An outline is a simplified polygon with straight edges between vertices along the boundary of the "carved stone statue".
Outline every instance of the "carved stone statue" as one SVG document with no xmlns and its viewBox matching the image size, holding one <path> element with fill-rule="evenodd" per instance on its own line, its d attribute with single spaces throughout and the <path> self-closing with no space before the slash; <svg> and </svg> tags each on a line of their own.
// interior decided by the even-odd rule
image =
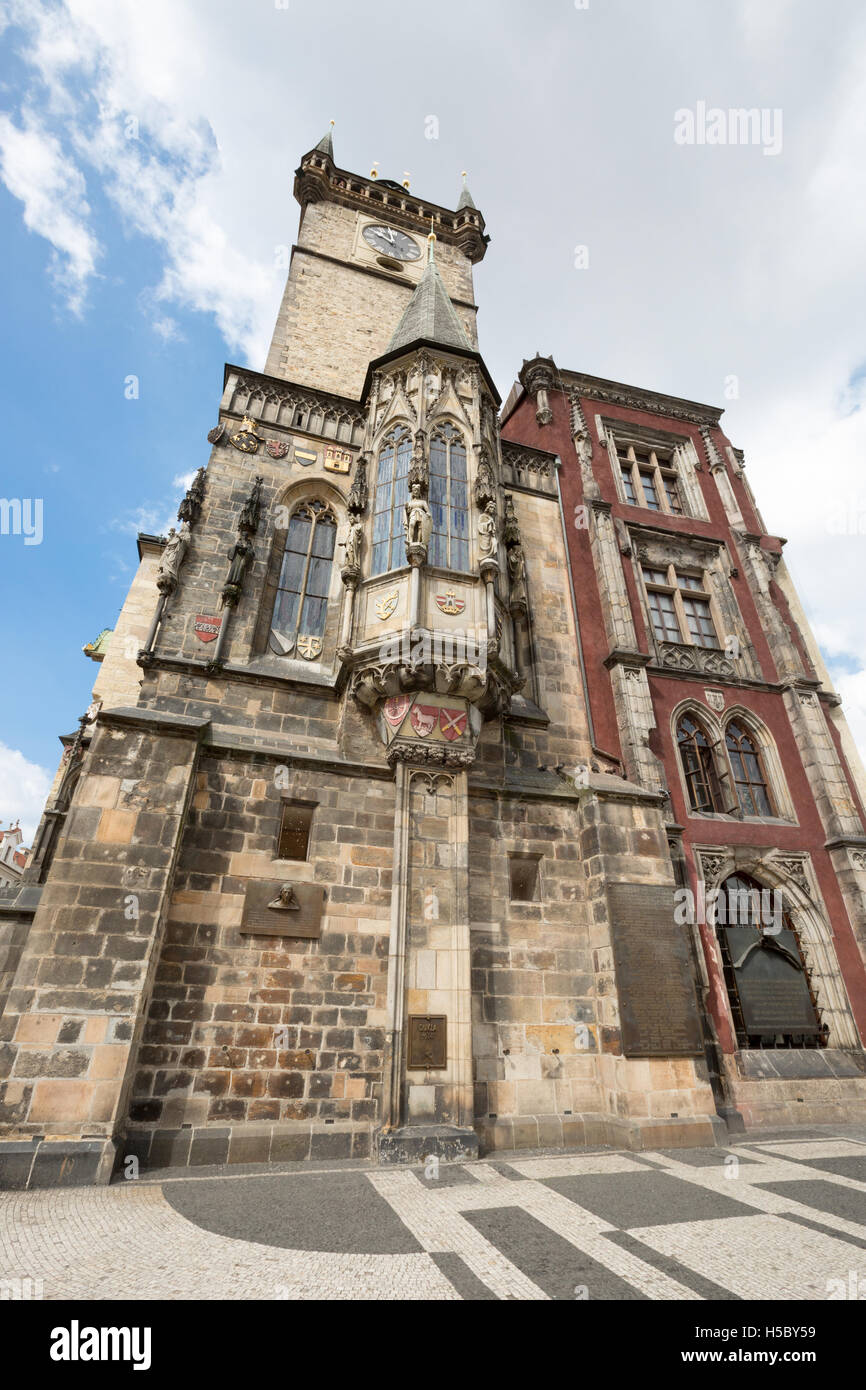
<svg viewBox="0 0 866 1390">
<path fill-rule="evenodd" d="M 346 568 L 356 569 L 360 567 L 362 555 L 364 536 L 364 529 L 362 523 L 354 517 L 350 522 L 345 539 L 340 543 L 345 551 L 344 564 Z"/>
<path fill-rule="evenodd" d="M 509 549 L 507 555 L 507 563 L 510 580 L 511 594 L 511 601 L 513 605 L 525 605 L 526 601 L 525 568 L 525 558 L 522 546 L 518 544 Z"/>
<path fill-rule="evenodd" d="M 498 553 L 498 542 L 496 518 L 496 502 L 490 501 L 478 521 L 479 547 L 482 557 L 489 559 L 495 559 Z"/>
<path fill-rule="evenodd" d="M 413 546 L 428 547 L 432 529 L 432 514 L 428 503 L 422 495 L 421 485 L 417 482 L 412 485 L 410 498 L 404 506 L 404 522 L 405 540 L 407 548 Z"/>
<path fill-rule="evenodd" d="M 240 536 L 230 553 L 231 564 L 228 576 L 222 591 L 223 602 L 233 606 L 237 603 L 240 594 L 244 576 L 249 561 L 253 554 L 253 547 L 245 537 Z"/>
<path fill-rule="evenodd" d="M 174 592 L 177 584 L 180 569 L 190 542 L 189 527 L 185 522 L 178 533 L 174 528 L 169 529 L 168 539 L 161 556 L 156 577 L 157 587 L 161 593 L 169 594 Z"/>
<path fill-rule="evenodd" d="M 280 911 L 301 911 L 301 905 L 295 893 L 293 885 L 287 882 L 282 885 L 276 899 L 266 905 L 270 909 Z"/>
<path fill-rule="evenodd" d="M 478 468 L 475 483 L 475 495 L 478 506 L 485 509 L 495 497 L 495 482 L 493 472 L 486 455 L 482 455 Z"/>
</svg>

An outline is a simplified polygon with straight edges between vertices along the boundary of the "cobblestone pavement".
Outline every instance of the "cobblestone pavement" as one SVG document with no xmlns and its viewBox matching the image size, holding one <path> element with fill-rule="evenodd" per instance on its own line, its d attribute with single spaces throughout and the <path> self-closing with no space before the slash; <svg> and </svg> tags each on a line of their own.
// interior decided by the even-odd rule
<svg viewBox="0 0 866 1390">
<path fill-rule="evenodd" d="M 0 1194 L 0 1281 L 40 1280 L 44 1299 L 551 1299 L 774 1300 L 866 1297 L 866 1134 L 859 1138 L 828 1135 L 750 1140 L 725 1149 L 638 1154 L 609 1152 L 509 1157 L 440 1168 L 438 1179 L 416 1169 L 352 1167 L 204 1174 L 189 1170 L 102 1187 Z"/>
</svg>

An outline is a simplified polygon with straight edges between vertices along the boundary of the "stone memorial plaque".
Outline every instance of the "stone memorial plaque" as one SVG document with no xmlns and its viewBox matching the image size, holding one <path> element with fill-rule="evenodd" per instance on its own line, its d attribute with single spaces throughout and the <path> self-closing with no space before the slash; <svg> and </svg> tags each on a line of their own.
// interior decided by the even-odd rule
<svg viewBox="0 0 866 1390">
<path fill-rule="evenodd" d="M 820 1025 L 813 1007 L 807 979 L 801 965 L 796 940 L 792 932 L 783 929 L 774 934 L 762 934 L 752 927 L 725 927 L 725 932 L 736 981 L 745 1030 L 750 1035 L 790 1034 L 820 1036 Z"/>
<path fill-rule="evenodd" d="M 444 1069 L 447 1064 L 447 1016 L 411 1015 L 408 1020 L 408 1052 L 407 1069 Z"/>
<path fill-rule="evenodd" d="M 306 939 L 320 938 L 325 888 L 323 884 L 296 883 L 283 880 L 250 880 L 247 887 L 240 930 L 244 934 L 262 936 L 282 936 Z"/>
<path fill-rule="evenodd" d="M 628 1057 L 702 1056 L 703 1043 L 687 926 L 675 923 L 673 887 L 620 883 L 607 885 L 611 935 L 618 994 L 623 1052 Z"/>
</svg>

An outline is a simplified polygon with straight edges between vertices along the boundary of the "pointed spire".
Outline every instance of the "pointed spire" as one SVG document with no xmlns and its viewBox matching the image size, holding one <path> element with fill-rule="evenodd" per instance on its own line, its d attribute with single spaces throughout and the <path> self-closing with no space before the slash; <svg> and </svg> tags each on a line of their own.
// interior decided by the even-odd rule
<svg viewBox="0 0 866 1390">
<path fill-rule="evenodd" d="M 467 171 L 462 171 L 463 184 L 462 191 L 457 206 L 457 211 L 467 208 L 476 209 L 476 206 L 467 185 Z"/>
<path fill-rule="evenodd" d="M 316 150 L 325 154 L 333 160 L 334 156 L 333 141 L 332 134 L 335 121 L 331 120 L 328 130 L 315 147 Z"/>
<path fill-rule="evenodd" d="M 434 248 L 436 239 L 431 220 L 431 231 L 428 237 L 428 258 L 424 272 L 392 338 L 388 349 L 389 353 L 420 340 L 437 343 L 442 346 L 448 346 L 471 350 L 471 346 L 466 336 L 435 263 Z"/>
</svg>

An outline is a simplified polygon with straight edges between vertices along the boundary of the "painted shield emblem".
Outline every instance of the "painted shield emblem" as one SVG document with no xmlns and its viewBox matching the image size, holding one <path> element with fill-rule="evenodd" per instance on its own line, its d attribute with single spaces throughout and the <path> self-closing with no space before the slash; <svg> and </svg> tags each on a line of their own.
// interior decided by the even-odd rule
<svg viewBox="0 0 866 1390">
<path fill-rule="evenodd" d="M 466 730 L 467 722 L 467 715 L 465 711 L 442 708 L 439 717 L 440 727 L 444 738 L 448 741 L 453 741 L 463 736 Z"/>
<path fill-rule="evenodd" d="M 282 459 L 287 455 L 289 447 L 287 443 L 275 440 L 268 440 L 266 443 L 266 450 L 270 457 L 277 459 Z"/>
<path fill-rule="evenodd" d="M 457 599 L 453 591 L 450 591 L 444 595 L 439 595 L 435 596 L 435 602 L 442 613 L 448 615 L 457 615 L 462 614 L 466 607 L 466 601 L 462 599 Z"/>
<path fill-rule="evenodd" d="M 208 442 L 214 445 L 218 444 L 223 438 L 226 432 L 225 425 L 221 423 L 217 426 L 209 431 L 207 435 Z"/>
<path fill-rule="evenodd" d="M 307 467 L 316 463 L 318 458 L 318 454 L 312 451 L 300 450 L 296 448 L 294 456 L 296 462 L 303 467 Z"/>
<path fill-rule="evenodd" d="M 381 620 L 385 620 L 392 615 L 398 606 L 399 598 L 399 592 L 396 588 L 395 590 L 376 601 L 374 605 L 376 613 Z"/>
<path fill-rule="evenodd" d="M 420 737 L 427 737 L 435 727 L 439 711 L 438 707 L 431 707 L 415 705 L 411 714 L 411 725 L 416 734 Z"/>
<path fill-rule="evenodd" d="M 322 639 L 313 636 L 303 635 L 298 638 L 297 644 L 297 648 L 300 654 L 307 660 L 313 660 L 322 651 Z"/>
<path fill-rule="evenodd" d="M 385 719 L 392 728 L 397 728 L 402 722 L 407 712 L 410 702 L 410 696 L 401 696 L 388 699 L 383 708 Z"/>
<path fill-rule="evenodd" d="M 194 623 L 194 630 L 197 637 L 202 641 L 207 643 L 215 640 L 219 633 L 222 620 L 221 616 L 196 615 Z"/>
<path fill-rule="evenodd" d="M 256 436 L 249 431 L 239 430 L 230 436 L 230 441 L 233 446 L 240 451 L 246 453 L 254 453 L 258 450 L 259 441 Z"/>
</svg>

